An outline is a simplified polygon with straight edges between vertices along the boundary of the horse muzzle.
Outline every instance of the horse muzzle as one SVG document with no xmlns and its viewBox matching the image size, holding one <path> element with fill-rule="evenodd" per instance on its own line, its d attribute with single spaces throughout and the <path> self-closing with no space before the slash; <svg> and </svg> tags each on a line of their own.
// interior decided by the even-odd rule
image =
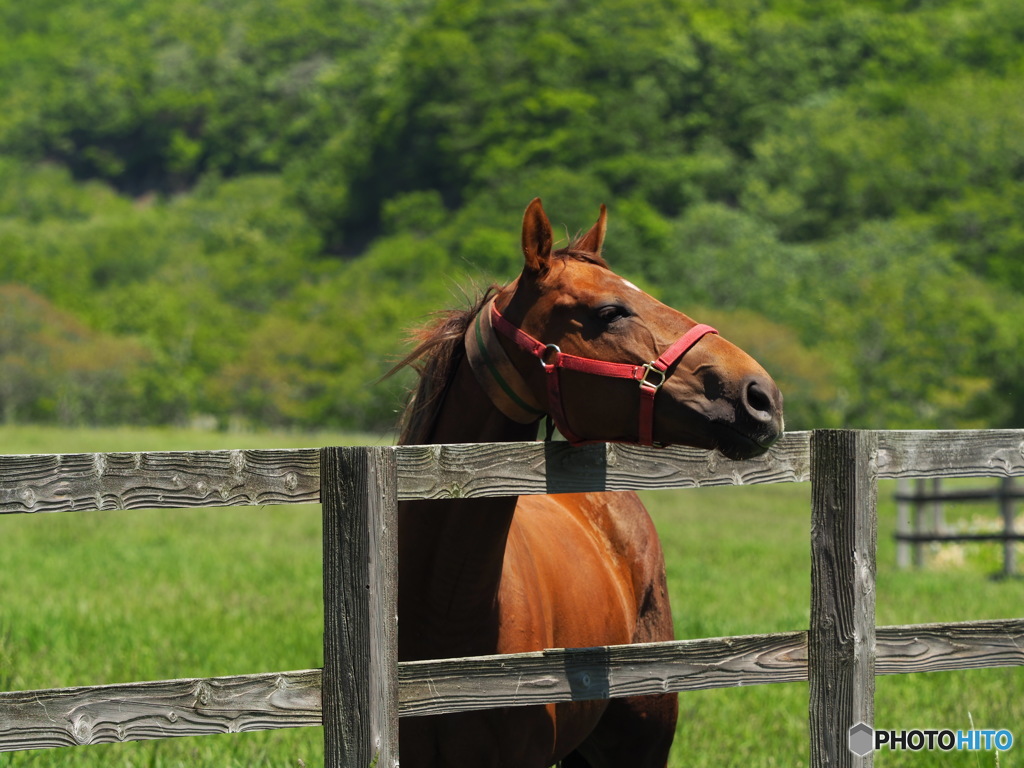
<svg viewBox="0 0 1024 768">
<path fill-rule="evenodd" d="M 711 418 L 718 428 L 718 449 L 727 457 L 733 459 L 753 458 L 764 453 L 780 438 L 784 431 L 783 400 L 781 392 L 775 383 L 767 374 L 757 373 L 747 376 L 740 384 L 740 391 L 729 414 L 723 414 L 724 418 Z"/>
</svg>

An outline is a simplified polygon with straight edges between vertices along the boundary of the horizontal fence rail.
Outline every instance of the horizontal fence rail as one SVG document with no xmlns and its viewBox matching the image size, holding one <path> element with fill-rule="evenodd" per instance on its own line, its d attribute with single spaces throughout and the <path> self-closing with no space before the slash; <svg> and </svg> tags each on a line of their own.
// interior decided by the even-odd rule
<svg viewBox="0 0 1024 768">
<path fill-rule="evenodd" d="M 398 712 L 403 717 L 461 712 L 477 709 L 804 681 L 808 679 L 806 630 L 782 633 L 576 649 L 555 649 L 529 653 L 398 663 Z M 305 671 L 0 693 L 0 750 L 18 750 L 322 725 L 321 670 Z M 1024 665 L 1024 619 L 877 627 L 876 675 L 887 675 Z"/>
<path fill-rule="evenodd" d="M 811 679 L 812 697 L 812 764 L 870 765 L 870 758 L 851 760 L 837 722 L 815 720 L 814 710 L 871 713 L 874 675 L 1024 664 L 1024 619 L 890 627 L 874 627 L 874 485 L 878 478 L 941 477 L 1007 477 L 1024 475 L 1023 430 L 790 433 L 763 457 L 734 463 L 713 452 L 675 447 L 662 450 L 614 444 L 571 447 L 563 443 L 408 446 L 390 448 L 172 452 L 0 456 L 0 514 L 181 507 L 322 503 L 325 522 L 325 669 L 227 677 L 0 693 L 0 751 L 324 724 L 328 765 L 397 764 L 396 718 L 487 708 Z M 484 497 L 588 491 L 656 489 L 814 481 L 813 551 L 834 547 L 838 557 L 851 560 L 839 570 L 829 554 L 817 562 L 825 578 L 858 584 L 850 605 L 836 604 L 828 591 L 813 608 L 810 631 L 394 664 L 393 568 L 394 506 L 399 500 Z M 844 544 L 843 520 L 855 520 L 868 505 L 872 510 L 853 540 Z M 853 697 L 838 702 L 827 697 L 852 685 Z M 843 680 L 839 686 L 822 677 L 820 667 Z"/>
<path fill-rule="evenodd" d="M 681 447 L 658 449 L 606 443 L 574 448 L 565 443 L 515 443 L 470 445 L 402 446 L 383 450 L 394 451 L 398 475 L 398 499 L 459 498 L 560 493 L 581 491 L 663 489 L 810 481 L 810 432 L 787 433 L 766 455 L 753 460 L 731 461 L 714 452 Z M 319 449 L 75 454 L 0 456 L 0 514 L 155 508 L 314 503 L 320 500 Z M 1024 430 L 984 430 L 976 431 L 877 431 L 877 477 L 991 477 L 1024 476 Z"/>
<path fill-rule="evenodd" d="M 319 453 L 317 449 L 299 450 L 255 450 L 30 455 L 0 456 L 0 513 L 27 513 L 262 505 L 318 502 L 320 493 Z"/>
<path fill-rule="evenodd" d="M 0 751 L 20 750 L 263 730 L 321 725 L 321 670 L 309 670 L 201 679 L 171 680 L 73 688 L 0 693 Z"/>
</svg>

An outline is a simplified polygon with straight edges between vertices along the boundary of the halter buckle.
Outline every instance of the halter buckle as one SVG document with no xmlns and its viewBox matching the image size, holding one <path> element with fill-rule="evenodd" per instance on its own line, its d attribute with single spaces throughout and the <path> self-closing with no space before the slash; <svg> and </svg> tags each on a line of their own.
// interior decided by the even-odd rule
<svg viewBox="0 0 1024 768">
<path fill-rule="evenodd" d="M 662 387 L 667 379 L 666 372 L 655 366 L 654 362 L 649 362 L 642 365 L 643 373 L 639 380 L 640 386 L 650 388 L 656 392 Z M 653 375 L 660 377 L 656 381 L 649 378 Z"/>
</svg>

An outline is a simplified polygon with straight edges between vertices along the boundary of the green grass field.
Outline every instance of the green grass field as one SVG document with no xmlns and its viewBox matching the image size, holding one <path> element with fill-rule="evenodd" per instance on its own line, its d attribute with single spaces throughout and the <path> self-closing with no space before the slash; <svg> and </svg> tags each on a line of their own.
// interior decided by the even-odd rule
<svg viewBox="0 0 1024 768">
<path fill-rule="evenodd" d="M 320 512 L 313 506 L 112 512 L 1 517 L 0 526 L 0 691 L 313 668 L 321 665 Z M 645 496 L 664 539 L 678 637 L 693 638 L 802 629 L 809 623 L 809 485 L 788 485 L 649 493 Z M 894 728 L 1009 728 L 1019 743 L 1007 753 L 883 753 L 875 756 L 877 766 L 1024 766 L 1024 670 L 1014 668 L 878 678 L 875 724 Z M 798 766 L 807 764 L 806 683 L 685 693 L 671 766 Z M 976 545 L 940 555 L 932 568 L 919 572 L 895 570 L 893 486 L 881 487 L 877 611 L 879 625 L 1024 616 L 1024 580 L 996 581 L 988 577 L 999 568 L 998 545 Z M 313 766 L 322 763 L 321 729 L 296 730 L 0 754 L 0 766 Z M 123 430 L 82 431 L 0 428 L 0 453 L 319 446 L 325 444 L 383 442 L 370 436 L 258 434 L 227 435 L 178 430 Z"/>
</svg>

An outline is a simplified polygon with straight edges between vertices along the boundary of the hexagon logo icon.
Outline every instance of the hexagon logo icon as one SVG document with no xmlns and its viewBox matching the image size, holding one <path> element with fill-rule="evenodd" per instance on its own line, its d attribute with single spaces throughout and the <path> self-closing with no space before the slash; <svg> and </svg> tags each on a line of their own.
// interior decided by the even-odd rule
<svg viewBox="0 0 1024 768">
<path fill-rule="evenodd" d="M 863 757 L 869 754 L 873 751 L 873 729 L 862 721 L 849 728 L 848 741 L 848 746 L 850 751 L 856 755 Z"/>
</svg>

